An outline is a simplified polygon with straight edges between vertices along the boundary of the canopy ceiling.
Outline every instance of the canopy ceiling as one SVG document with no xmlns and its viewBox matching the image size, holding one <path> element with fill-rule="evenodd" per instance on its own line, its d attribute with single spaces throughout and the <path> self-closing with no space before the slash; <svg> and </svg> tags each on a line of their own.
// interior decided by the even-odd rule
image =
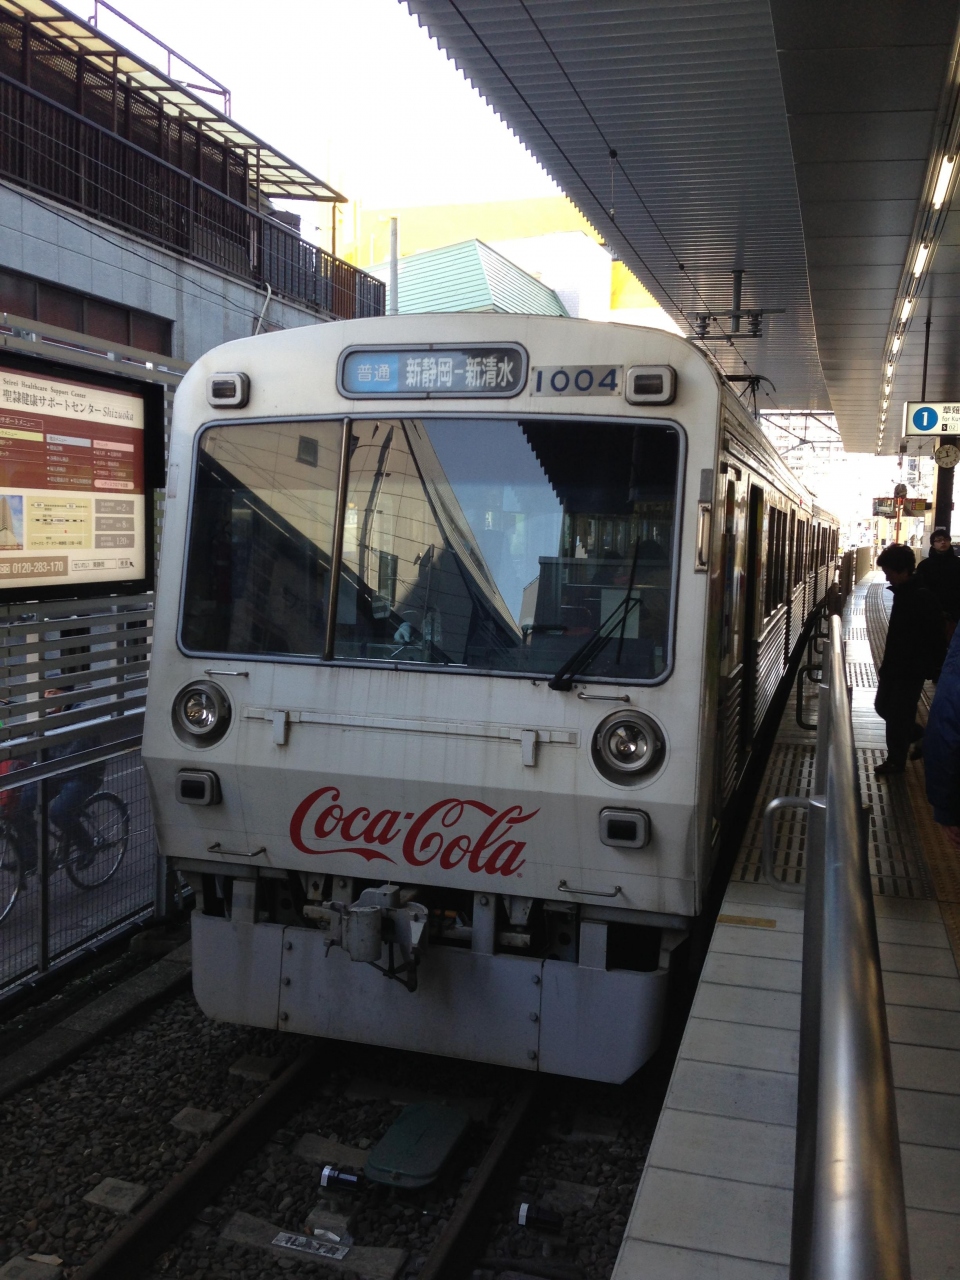
<svg viewBox="0 0 960 1280">
<path fill-rule="evenodd" d="M 919 398 L 925 307 L 933 303 L 927 397 L 960 397 L 954 326 L 960 326 L 960 227 L 946 205 L 936 227 L 930 223 L 929 199 L 944 147 L 951 147 L 956 113 L 955 42 L 960 1 L 948 0 L 624 0 L 404 0 L 411 10 L 687 334 L 695 332 L 697 314 L 732 309 L 734 271 L 743 271 L 741 308 L 783 312 L 762 317 L 762 337 L 751 337 L 728 316 L 712 322 L 709 346 L 729 375 L 763 374 L 777 389 L 761 386 L 758 408 L 835 409 L 846 447 L 854 451 L 897 450 L 902 400 Z M 897 355 L 891 393 L 883 389 L 903 298 L 920 290 Z M 932 242 L 924 274 L 912 277 L 915 243 Z M 890 401 L 883 440 L 877 438 L 883 397 Z"/>
</svg>

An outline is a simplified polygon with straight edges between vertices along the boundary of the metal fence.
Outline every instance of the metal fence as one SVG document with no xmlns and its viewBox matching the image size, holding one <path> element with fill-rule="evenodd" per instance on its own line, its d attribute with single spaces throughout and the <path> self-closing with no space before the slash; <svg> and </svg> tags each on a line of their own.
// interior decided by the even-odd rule
<svg viewBox="0 0 960 1280">
<path fill-rule="evenodd" d="M 4 778 L 9 784 L 0 795 L 0 994 L 51 968 L 85 946 L 154 913 L 159 890 L 156 841 L 144 773 L 138 750 L 80 766 L 65 764 L 48 777 L 22 784 L 16 774 Z M 72 814 L 91 841 L 85 850 L 69 830 Z"/>
<path fill-rule="evenodd" d="M 0 607 L 0 877 L 0 973 L 0 991 L 54 965 L 57 960 L 140 915 L 152 913 L 158 903 L 160 867 L 139 752 L 152 636 L 152 596 L 22 605 Z M 112 851 L 101 847 L 113 831 L 113 854 L 119 852 L 118 867 L 103 884 L 98 883 Z M 118 796 L 117 802 L 96 799 L 105 792 Z"/>
<path fill-rule="evenodd" d="M 814 792 L 809 798 L 777 797 L 765 811 L 764 868 L 768 882 L 796 892 L 773 875 L 772 819 L 779 808 L 794 807 L 808 809 L 796 1153 L 790 1280 L 909 1280 L 910 1271 L 902 1174 L 889 1043 L 867 850 L 865 814 L 860 801 L 841 618 L 832 616 L 819 685 Z"/>
<path fill-rule="evenodd" d="M 0 174 L 10 180 L 186 256 L 245 279 L 343 320 L 384 314 L 385 283 L 305 241 L 278 222 L 228 196 L 108 130 L 0 74 Z"/>
</svg>

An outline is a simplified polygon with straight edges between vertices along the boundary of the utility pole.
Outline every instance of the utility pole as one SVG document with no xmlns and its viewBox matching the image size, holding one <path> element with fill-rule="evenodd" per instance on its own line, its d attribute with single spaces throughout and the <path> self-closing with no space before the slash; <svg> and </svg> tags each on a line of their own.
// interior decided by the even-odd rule
<svg viewBox="0 0 960 1280">
<path fill-rule="evenodd" d="M 933 528 L 944 527 L 949 534 L 951 530 L 953 505 L 954 479 L 954 468 L 938 465 L 935 491 Z M 929 308 L 925 324 L 924 356 L 921 395 L 921 400 L 926 401 L 926 390 L 931 318 Z M 941 437 L 941 445 L 949 444 L 958 445 L 958 437 L 954 436 Z"/>
<path fill-rule="evenodd" d="M 389 297 L 388 314 L 395 315 L 399 314 L 398 295 L 398 217 L 392 217 L 390 221 L 390 254 L 389 277 Z"/>
</svg>

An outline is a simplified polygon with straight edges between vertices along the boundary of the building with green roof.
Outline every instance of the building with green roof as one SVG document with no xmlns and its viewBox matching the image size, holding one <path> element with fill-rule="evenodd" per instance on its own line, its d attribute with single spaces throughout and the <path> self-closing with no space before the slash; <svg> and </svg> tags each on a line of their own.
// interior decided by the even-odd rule
<svg viewBox="0 0 960 1280">
<path fill-rule="evenodd" d="M 482 241 L 474 239 L 400 258 L 398 264 L 399 313 L 450 312 L 487 312 L 565 316 L 569 314 L 558 294 Z M 388 282 L 387 308 L 389 313 L 389 264 L 380 264 L 372 273 Z"/>
</svg>

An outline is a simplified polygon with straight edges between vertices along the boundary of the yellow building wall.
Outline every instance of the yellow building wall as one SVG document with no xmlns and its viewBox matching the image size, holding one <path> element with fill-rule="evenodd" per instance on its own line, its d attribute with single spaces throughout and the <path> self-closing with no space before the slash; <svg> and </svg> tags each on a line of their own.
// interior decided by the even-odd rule
<svg viewBox="0 0 960 1280">
<path fill-rule="evenodd" d="M 560 196 L 520 201 L 501 201 L 456 205 L 366 209 L 357 201 L 345 210 L 338 235 L 337 255 L 365 270 L 386 261 L 390 253 L 390 219 L 395 215 L 398 220 L 398 249 L 401 257 L 475 238 L 487 242 L 541 236 L 553 233 L 580 231 L 602 244 L 602 238 L 568 198 Z M 654 298 L 620 261 L 612 263 L 611 309 L 648 308 L 656 305 Z"/>
</svg>

